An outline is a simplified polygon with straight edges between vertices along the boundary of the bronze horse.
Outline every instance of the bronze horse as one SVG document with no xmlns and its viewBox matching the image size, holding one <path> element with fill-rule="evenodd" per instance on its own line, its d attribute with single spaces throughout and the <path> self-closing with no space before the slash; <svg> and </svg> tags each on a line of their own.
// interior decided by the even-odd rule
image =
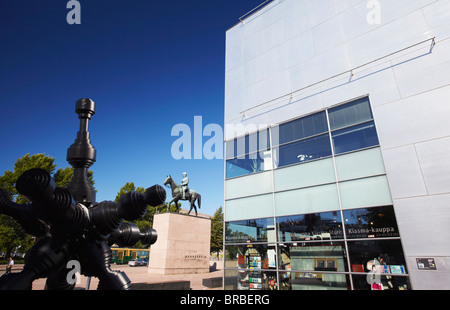
<svg viewBox="0 0 450 310">
<path fill-rule="evenodd" d="M 190 202 L 190 209 L 188 213 L 188 216 L 192 210 L 193 209 L 195 210 L 195 214 L 197 217 L 197 208 L 195 204 L 196 199 L 198 202 L 198 207 L 200 210 L 201 206 L 201 195 L 193 190 L 191 189 L 186 193 L 185 198 L 186 199 L 181 198 L 183 197 L 182 192 L 183 191 L 182 187 L 177 184 L 171 177 L 172 176 L 168 175 L 164 183 L 165 186 L 170 185 L 172 191 L 172 195 L 173 199 L 168 203 L 168 207 L 170 206 L 172 202 L 175 202 L 175 205 L 177 209 L 177 213 L 179 210 L 178 201 L 181 200 L 186 200 Z"/>
</svg>

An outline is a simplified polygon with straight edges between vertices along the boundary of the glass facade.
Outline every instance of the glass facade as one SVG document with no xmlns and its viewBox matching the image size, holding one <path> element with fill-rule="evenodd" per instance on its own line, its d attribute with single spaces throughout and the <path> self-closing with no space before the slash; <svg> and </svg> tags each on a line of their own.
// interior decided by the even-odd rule
<svg viewBox="0 0 450 310">
<path fill-rule="evenodd" d="M 410 289 L 409 276 L 402 248 L 401 237 L 396 219 L 369 99 L 366 97 L 272 127 L 268 130 L 227 142 L 225 200 L 225 266 L 224 277 L 225 289 L 258 290 L 350 290 L 399 290 Z M 241 146 L 241 152 L 236 151 L 240 141 L 250 141 L 252 137 L 261 140 L 252 147 Z M 257 154 L 250 165 L 248 155 Z"/>
</svg>

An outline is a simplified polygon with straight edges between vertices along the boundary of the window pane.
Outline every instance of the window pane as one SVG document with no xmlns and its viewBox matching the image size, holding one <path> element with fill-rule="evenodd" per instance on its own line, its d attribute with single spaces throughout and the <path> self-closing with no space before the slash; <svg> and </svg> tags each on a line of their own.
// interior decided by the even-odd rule
<svg viewBox="0 0 450 310">
<path fill-rule="evenodd" d="M 264 218 L 273 217 L 274 213 L 273 206 L 273 194 L 265 194 L 230 200 L 225 201 L 225 206 L 227 211 L 225 215 L 225 221 L 236 221 L 249 219 L 254 218 Z"/>
<path fill-rule="evenodd" d="M 304 271 L 312 271 L 343 272 L 348 271 L 347 264 L 347 260 L 345 252 L 345 247 L 343 242 L 323 243 L 315 243 L 304 242 L 300 243 L 290 243 L 280 244 L 278 248 L 279 252 L 279 267 L 281 270 Z"/>
<path fill-rule="evenodd" d="M 406 274 L 407 272 L 405 259 L 400 240 L 369 240 L 365 241 L 351 241 L 347 242 L 352 272 L 372 272 L 400 274 Z"/>
<path fill-rule="evenodd" d="M 344 274 L 334 274 L 302 272 L 288 272 L 284 273 L 280 273 L 280 289 L 283 290 L 350 290 L 350 285 L 349 276 Z"/>
<path fill-rule="evenodd" d="M 363 238 L 373 238 L 396 237 L 400 237 L 394 211 L 392 206 L 388 206 L 386 207 L 380 207 L 363 209 L 349 210 L 343 211 L 346 231 L 346 235 L 348 239 Z"/>
<path fill-rule="evenodd" d="M 279 135 L 278 140 L 280 144 L 283 144 L 292 141 L 304 138 L 323 133 L 328 131 L 326 116 L 325 112 L 321 112 L 316 114 L 292 121 L 288 123 L 279 126 Z"/>
<path fill-rule="evenodd" d="M 275 234 L 274 228 L 274 222 L 273 218 L 269 218 L 265 219 L 257 219 L 238 221 L 230 222 L 226 223 L 225 228 L 225 243 L 234 243 L 257 242 L 266 242 L 275 238 L 269 235 Z"/>
<path fill-rule="evenodd" d="M 276 214 L 279 216 L 283 216 L 295 214 L 305 214 L 323 211 L 330 211 L 339 209 L 339 198 L 336 184 L 327 184 L 329 185 L 324 185 L 304 188 L 296 190 L 286 191 L 280 192 L 275 194 Z"/>
<path fill-rule="evenodd" d="M 274 177 L 275 191 L 279 191 L 298 188 L 335 182 L 336 178 L 335 173 L 333 160 L 332 158 L 328 158 L 299 165 L 295 165 L 278 169 L 274 171 Z"/>
<path fill-rule="evenodd" d="M 370 107 L 369 98 L 363 98 L 352 102 L 329 110 L 329 114 L 330 124 L 331 130 L 335 130 L 341 128 L 349 126 L 363 122 L 373 119 L 372 113 Z"/>
<path fill-rule="evenodd" d="M 362 124 L 348 128 L 333 132 L 332 133 L 333 142 L 334 146 L 335 154 L 339 154 L 347 152 L 365 148 L 378 145 L 379 143 L 375 126 L 374 121 Z"/>
<path fill-rule="evenodd" d="M 336 166 L 338 178 L 339 181 L 349 180 L 353 179 L 384 174 L 386 173 L 380 147 L 367 149 L 362 151 L 354 152 L 342 155 L 336 157 Z"/>
<path fill-rule="evenodd" d="M 364 207 L 392 205 L 392 199 L 387 178 L 384 174 L 381 176 L 373 177 L 349 181 L 341 182 L 339 186 L 342 205 L 342 209 L 351 209 Z"/>
<path fill-rule="evenodd" d="M 273 188 L 272 185 L 272 173 L 268 171 L 255 174 L 244 177 L 230 179 L 225 181 L 225 199 L 228 200 L 239 198 L 271 193 Z"/>
<path fill-rule="evenodd" d="M 328 134 L 326 134 L 321 136 L 284 145 L 279 147 L 276 154 L 277 162 L 277 167 L 282 167 L 287 165 L 305 162 L 312 160 L 330 156 L 332 155 L 331 149 L 330 142 Z"/>
<path fill-rule="evenodd" d="M 313 214 L 300 215 L 281 217 L 277 218 L 278 236 L 278 241 L 283 242 L 310 240 L 320 240 L 343 239 L 343 233 L 342 222 L 340 212 L 336 211 L 334 212 L 329 212 Z"/>
<path fill-rule="evenodd" d="M 255 152 L 259 150 L 264 150 L 269 148 L 270 146 L 270 141 L 269 130 L 267 129 L 256 133 L 254 133 L 248 136 L 246 136 L 246 144 L 248 147 L 248 151 L 245 153 L 250 153 Z"/>
<path fill-rule="evenodd" d="M 270 141 L 269 128 L 264 130 L 248 135 L 226 142 L 226 159 L 228 159 L 240 156 L 261 150 L 265 150 L 270 148 Z"/>
<path fill-rule="evenodd" d="M 410 290 L 411 286 L 409 281 L 409 277 L 405 276 L 392 276 L 380 275 L 377 278 L 376 274 L 374 279 L 370 278 L 368 280 L 368 275 L 357 275 L 353 274 L 352 276 L 353 286 L 355 290 Z"/>
<path fill-rule="evenodd" d="M 226 159 L 230 159 L 236 157 L 236 140 L 232 140 L 225 143 L 226 145 Z"/>
<path fill-rule="evenodd" d="M 229 160 L 226 163 L 226 177 L 229 178 L 236 177 L 253 173 L 263 171 L 265 171 L 265 167 L 271 167 L 270 163 L 271 159 L 270 156 L 265 156 L 266 152 L 258 152 L 256 153 L 248 154 L 244 156 Z"/>
<path fill-rule="evenodd" d="M 254 271 L 246 270 L 230 269 L 225 271 L 225 290 L 277 290 L 277 277 L 276 272 L 268 271 Z M 264 295 L 260 301 L 268 303 L 270 299 L 264 299 Z"/>
</svg>

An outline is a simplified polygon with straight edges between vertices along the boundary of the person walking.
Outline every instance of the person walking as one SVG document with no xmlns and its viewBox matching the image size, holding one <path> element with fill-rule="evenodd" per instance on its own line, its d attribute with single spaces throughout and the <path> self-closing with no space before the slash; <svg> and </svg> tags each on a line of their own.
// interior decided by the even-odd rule
<svg viewBox="0 0 450 310">
<path fill-rule="evenodd" d="M 7 265 L 5 270 L 5 274 L 10 274 L 13 266 L 14 265 L 14 261 L 11 256 L 9 259 L 9 261 Z"/>
</svg>

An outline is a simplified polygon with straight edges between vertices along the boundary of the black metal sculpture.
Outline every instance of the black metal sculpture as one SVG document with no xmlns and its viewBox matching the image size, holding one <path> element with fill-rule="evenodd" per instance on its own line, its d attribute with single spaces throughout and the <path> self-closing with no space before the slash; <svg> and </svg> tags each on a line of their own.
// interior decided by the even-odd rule
<svg viewBox="0 0 450 310">
<path fill-rule="evenodd" d="M 73 289 L 76 284 L 66 280 L 71 269 L 66 268 L 67 263 L 72 260 L 78 261 L 81 268 L 80 273 L 88 277 L 97 277 L 100 281 L 97 289 L 108 290 L 129 290 L 131 282 L 124 272 L 111 270 L 110 265 L 112 254 L 110 246 L 115 243 L 121 246 L 132 246 L 139 240 L 148 245 L 153 244 L 157 238 L 157 232 L 152 229 L 141 231 L 134 223 L 123 223 L 123 220 L 133 221 L 140 218 L 145 214 L 148 205 L 155 206 L 165 203 L 166 195 L 165 190 L 157 184 L 147 189 L 144 194 L 133 191 L 122 195 L 118 203 L 110 201 L 95 203 L 95 192 L 88 179 L 88 168 L 96 161 L 96 151 L 89 141 L 88 123 L 95 110 L 95 103 L 89 99 L 79 99 L 76 104 L 76 111 L 80 120 L 80 129 L 74 144 L 70 146 L 67 152 L 67 161 L 74 167 L 74 175 L 68 188 L 58 188 L 48 171 L 40 169 L 31 169 L 22 174 L 16 182 L 16 190 L 31 202 L 24 204 L 17 204 L 11 201 L 9 193 L 0 188 L 0 213 L 13 217 L 23 228 L 29 234 L 36 237 L 36 242 L 26 254 L 23 270 L 18 273 L 13 273 L 0 277 L 0 289 L 21 290 L 31 289 L 33 281 L 39 278 L 46 278 L 46 289 Z"/>
</svg>

